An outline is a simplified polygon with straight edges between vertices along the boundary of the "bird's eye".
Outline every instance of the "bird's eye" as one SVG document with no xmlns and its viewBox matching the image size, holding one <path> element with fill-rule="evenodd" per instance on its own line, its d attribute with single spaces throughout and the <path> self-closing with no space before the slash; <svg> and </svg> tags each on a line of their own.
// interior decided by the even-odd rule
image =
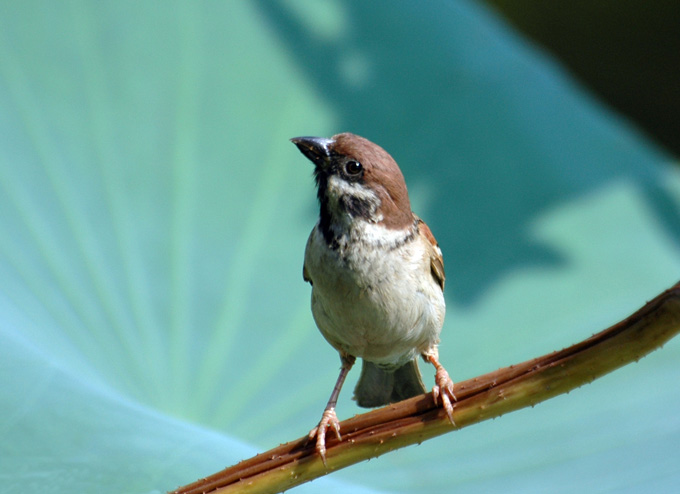
<svg viewBox="0 0 680 494">
<path fill-rule="evenodd" d="M 352 175 L 358 175 L 363 170 L 363 166 L 357 161 L 351 160 L 346 163 L 345 168 L 347 174 Z"/>
</svg>

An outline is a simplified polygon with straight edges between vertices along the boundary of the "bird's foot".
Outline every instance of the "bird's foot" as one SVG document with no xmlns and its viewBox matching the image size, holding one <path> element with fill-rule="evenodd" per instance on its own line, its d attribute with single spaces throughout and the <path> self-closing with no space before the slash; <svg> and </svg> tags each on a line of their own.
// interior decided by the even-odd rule
<svg viewBox="0 0 680 494">
<path fill-rule="evenodd" d="M 321 457 L 322 461 L 326 466 L 326 432 L 330 426 L 335 432 L 338 441 L 341 441 L 340 428 L 340 424 L 336 414 L 334 408 L 327 408 L 324 412 L 318 426 L 311 430 L 308 437 L 312 441 L 316 436 L 316 443 L 315 448 L 317 452 Z"/>
<path fill-rule="evenodd" d="M 451 424 L 455 425 L 453 417 L 453 402 L 457 401 L 457 400 L 454 394 L 454 384 L 445 368 L 441 364 L 436 366 L 435 383 L 432 391 L 435 404 L 440 404 L 438 403 L 441 399 L 441 404 L 446 412 Z"/>
</svg>

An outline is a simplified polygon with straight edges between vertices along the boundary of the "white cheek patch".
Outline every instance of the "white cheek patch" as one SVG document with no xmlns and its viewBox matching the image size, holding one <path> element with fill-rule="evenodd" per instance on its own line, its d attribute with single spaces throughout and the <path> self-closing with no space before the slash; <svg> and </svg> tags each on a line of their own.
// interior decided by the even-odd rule
<svg viewBox="0 0 680 494">
<path fill-rule="evenodd" d="M 369 205 L 374 215 L 380 205 L 380 200 L 377 194 L 371 189 L 362 184 L 354 182 L 349 182 L 335 175 L 329 177 L 326 190 L 328 199 L 331 201 L 332 207 L 337 212 L 341 212 L 340 199 L 344 196 L 349 196 L 354 198 Z M 382 221 L 382 215 L 377 215 L 371 220 L 377 222 Z"/>
<path fill-rule="evenodd" d="M 338 198 L 344 195 L 350 195 L 360 200 L 372 203 L 379 205 L 379 199 L 376 193 L 371 189 L 362 184 L 354 182 L 349 182 L 335 175 L 331 175 L 328 180 L 327 190 L 331 196 Z"/>
<path fill-rule="evenodd" d="M 354 242 L 360 242 L 366 245 L 394 248 L 405 243 L 415 233 L 410 229 L 390 229 L 381 224 L 383 216 L 380 212 L 381 203 L 378 195 L 374 190 L 360 183 L 349 182 L 334 175 L 329 177 L 326 190 L 330 208 L 334 214 L 335 223 L 331 227 L 338 237 L 352 238 Z M 342 208 L 341 201 L 348 196 L 368 204 L 370 211 L 370 218 L 356 221 Z"/>
</svg>

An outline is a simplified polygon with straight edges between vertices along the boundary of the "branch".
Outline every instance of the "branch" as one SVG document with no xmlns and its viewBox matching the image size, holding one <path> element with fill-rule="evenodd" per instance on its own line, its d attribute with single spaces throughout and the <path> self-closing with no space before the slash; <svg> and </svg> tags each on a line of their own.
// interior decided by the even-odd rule
<svg viewBox="0 0 680 494">
<path fill-rule="evenodd" d="M 624 365 L 636 361 L 661 346 L 680 332 L 680 282 L 658 296 L 625 320 L 571 347 L 459 383 L 455 386 L 456 402 L 454 411 L 455 427 L 450 423 L 443 409 L 436 406 L 429 393 L 354 417 L 341 423 L 342 441 L 338 442 L 332 433 L 327 436 L 327 469 L 315 452 L 313 443 L 305 437 L 292 441 L 176 490 L 173 494 L 277 493 L 353 464 L 513 411 L 536 404 L 586 384 Z"/>
</svg>

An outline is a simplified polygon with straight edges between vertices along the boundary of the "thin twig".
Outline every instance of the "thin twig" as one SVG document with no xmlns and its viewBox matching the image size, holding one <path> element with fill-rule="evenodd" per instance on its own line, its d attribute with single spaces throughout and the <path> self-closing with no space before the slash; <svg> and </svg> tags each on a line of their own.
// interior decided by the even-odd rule
<svg viewBox="0 0 680 494">
<path fill-rule="evenodd" d="M 429 393 L 351 418 L 341 423 L 342 441 L 338 442 L 334 435 L 327 436 L 327 468 L 314 450 L 314 444 L 305 437 L 292 441 L 176 490 L 173 494 L 277 493 L 314 479 L 336 470 L 430 438 L 541 402 L 590 382 L 622 366 L 637 360 L 661 346 L 680 332 L 680 282 L 658 296 L 625 320 L 571 347 L 459 383 L 455 387 L 456 402 L 454 413 L 455 427 L 450 423 L 444 410 L 435 405 Z"/>
</svg>

